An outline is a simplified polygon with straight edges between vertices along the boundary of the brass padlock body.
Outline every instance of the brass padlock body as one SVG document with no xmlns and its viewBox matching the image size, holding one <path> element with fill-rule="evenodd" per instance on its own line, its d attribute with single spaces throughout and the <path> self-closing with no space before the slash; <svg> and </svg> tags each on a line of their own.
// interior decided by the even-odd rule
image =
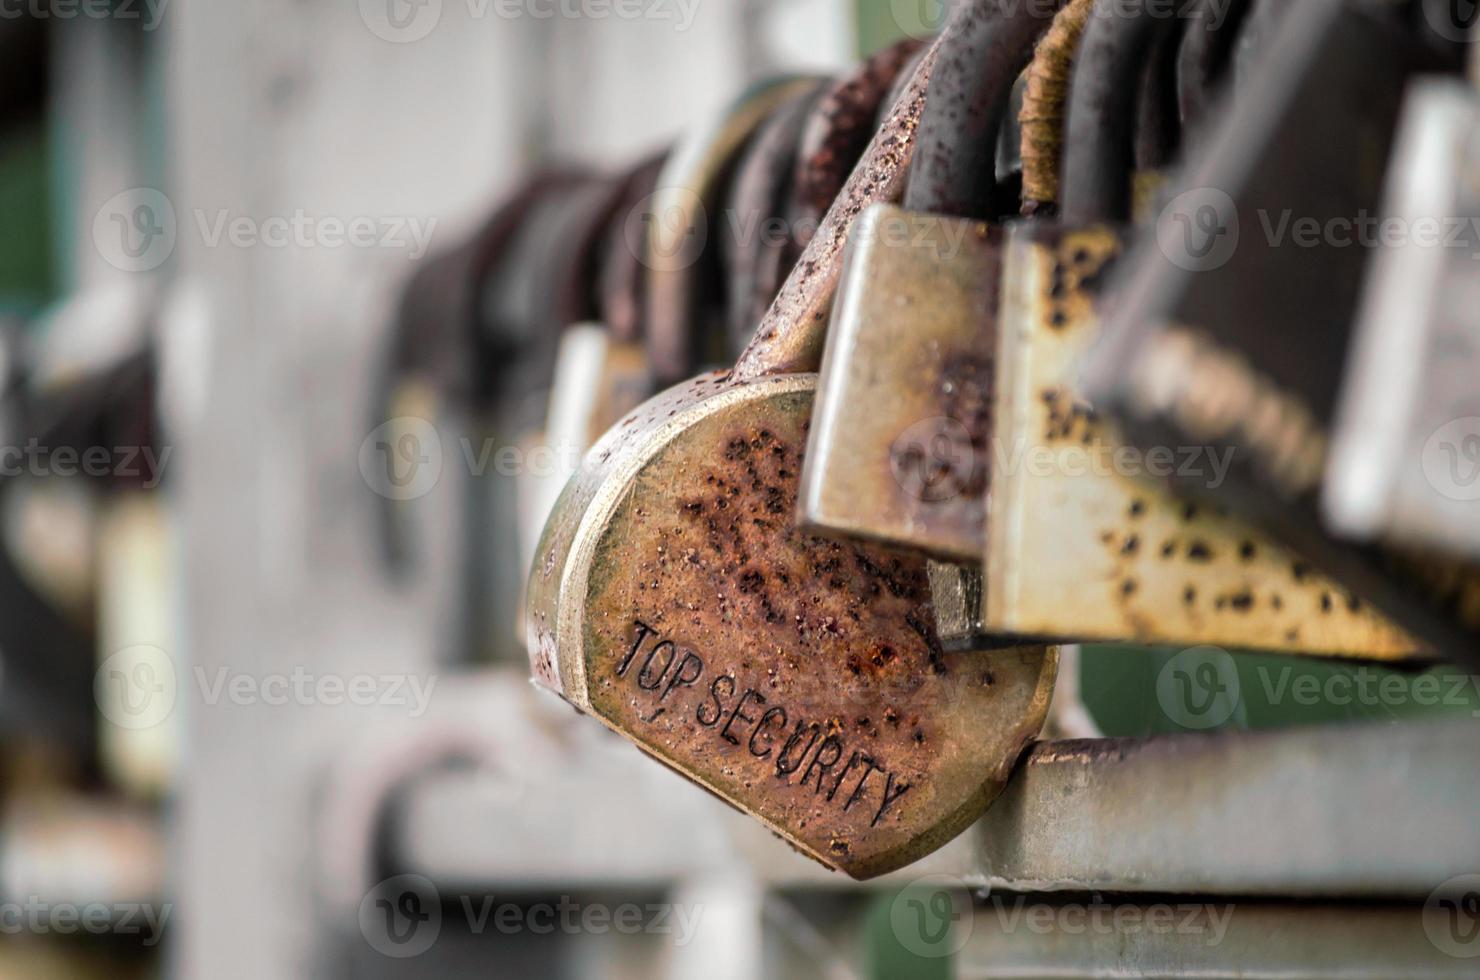
<svg viewBox="0 0 1480 980">
<path fill-rule="evenodd" d="M 989 486 L 983 622 L 991 629 L 1022 635 L 1069 635 L 1080 639 L 1230 647 L 1391 660 L 1418 655 L 1419 643 L 1268 536 L 1216 508 L 1172 495 L 1156 482 L 1164 468 L 1203 469 L 1210 481 L 1219 478 L 1214 446 L 1186 446 L 1144 451 L 1130 448 L 1081 395 L 1078 364 L 1100 334 L 1094 294 L 1122 245 L 1121 233 L 1108 227 L 1075 229 L 1038 222 L 1013 227 L 1006 243 L 995 396 L 990 441 L 994 449 Z"/>
<path fill-rule="evenodd" d="M 808 856 L 863 879 L 909 864 L 962 831 L 1001 789 L 1019 751 L 1042 726 L 1052 688 L 1057 653 L 1041 646 L 945 656 L 937 638 L 924 559 L 806 535 L 792 521 L 816 383 L 814 374 L 777 376 L 738 384 L 717 373 L 673 389 L 647 404 L 599 443 L 561 501 L 539 547 L 530 583 L 529 643 L 537 680 L 683 774 L 757 818 Z"/>
<path fill-rule="evenodd" d="M 822 371 L 827 381 L 820 393 L 808 454 L 817 461 L 804 471 L 798 520 L 810 530 L 919 550 L 943 559 L 974 563 L 980 560 L 985 531 L 984 494 L 988 453 L 985 436 L 991 404 L 991 360 L 999 283 L 1001 232 L 982 222 L 906 211 L 888 204 L 869 209 L 856 223 L 838 302 L 834 308 Z"/>
</svg>

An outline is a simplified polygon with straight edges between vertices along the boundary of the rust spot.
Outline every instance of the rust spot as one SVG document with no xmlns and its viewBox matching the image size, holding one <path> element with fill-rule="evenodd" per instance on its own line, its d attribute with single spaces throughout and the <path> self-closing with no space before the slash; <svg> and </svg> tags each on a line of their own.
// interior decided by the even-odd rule
<svg viewBox="0 0 1480 980">
<path fill-rule="evenodd" d="M 1206 563 L 1212 561 L 1214 554 L 1211 548 L 1204 542 L 1199 540 L 1193 542 L 1189 545 L 1187 555 L 1189 560 L 1200 563 Z"/>
</svg>

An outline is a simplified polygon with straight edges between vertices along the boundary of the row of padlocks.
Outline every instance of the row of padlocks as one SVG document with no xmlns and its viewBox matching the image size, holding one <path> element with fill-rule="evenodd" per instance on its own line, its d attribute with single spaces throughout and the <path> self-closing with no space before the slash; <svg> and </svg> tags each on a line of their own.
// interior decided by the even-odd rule
<svg viewBox="0 0 1480 980">
<path fill-rule="evenodd" d="M 1480 620 L 1480 407 L 1474 382 L 1476 93 L 1463 76 L 1467 30 L 1426 2 L 1207 0 L 1174 17 L 1152 0 L 964 0 L 936 38 L 893 45 L 839 78 L 787 77 L 753 87 L 710 124 L 622 173 L 546 172 L 510 199 L 465 246 L 431 261 L 408 288 L 378 416 L 400 426 L 432 415 L 490 427 L 530 451 L 497 500 L 477 499 L 460 561 L 479 572 L 460 612 L 479 645 L 506 643 L 517 618 L 537 681 L 828 866 L 865 879 L 909 864 L 950 840 L 987 809 L 1048 714 L 1060 644 L 1084 641 L 1234 648 L 1402 665 L 1475 661 Z M 387 486 L 382 525 L 392 565 L 415 561 L 403 497 Z M 387 438 L 391 453 L 417 444 L 409 430 Z"/>
</svg>

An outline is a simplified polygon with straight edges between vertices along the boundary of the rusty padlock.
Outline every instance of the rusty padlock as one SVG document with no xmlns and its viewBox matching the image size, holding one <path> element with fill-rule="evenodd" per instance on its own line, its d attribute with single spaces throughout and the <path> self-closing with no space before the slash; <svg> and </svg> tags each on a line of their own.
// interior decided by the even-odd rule
<svg viewBox="0 0 1480 980">
<path fill-rule="evenodd" d="M 1104 336 L 1083 364 L 1084 391 L 1134 445 L 1209 444 L 1233 460 L 1219 487 L 1185 486 L 1246 519 L 1257 522 L 1439 654 L 1474 663 L 1480 631 L 1480 575 L 1458 563 L 1339 541 L 1325 529 L 1318 506 L 1331 426 L 1372 239 L 1354 231 L 1364 215 L 1377 213 L 1405 87 L 1414 76 L 1457 71 L 1457 52 L 1415 28 L 1410 6 L 1312 0 L 1296 4 L 1260 3 L 1246 19 L 1243 36 L 1259 39 L 1257 60 L 1240 63 L 1238 93 L 1189 163 L 1180 194 L 1169 203 L 1156 237 L 1148 237 L 1122 262 L 1120 300 L 1105 312 Z M 1320 616 L 1343 595 L 1335 590 L 1320 599 Z M 1315 234 L 1289 236 L 1292 223 Z"/>
<path fill-rule="evenodd" d="M 497 358 L 488 356 L 492 345 L 480 308 L 483 287 L 495 267 L 506 258 L 524 222 L 552 196 L 569 192 L 581 179 L 576 173 L 552 172 L 535 177 L 499 205 L 482 227 L 466 242 L 453 250 L 426 258 L 403 292 L 376 387 L 370 428 L 391 425 L 381 446 L 393 449 L 416 440 L 420 419 L 441 429 L 477 433 L 491 412 L 497 388 L 487 382 Z M 386 468 L 385 486 L 378 486 L 380 536 L 387 568 L 399 576 L 408 577 L 417 566 L 416 542 L 426 536 L 426 529 L 418 526 L 409 492 L 399 494 L 393 456 L 374 460 Z"/>
<path fill-rule="evenodd" d="M 969 825 L 1000 790 L 1020 749 L 1038 733 L 1046 711 L 1057 656 L 1043 647 L 947 657 L 938 645 L 923 560 L 809 537 L 795 528 L 792 515 L 810 415 L 823 330 L 851 220 L 866 204 L 898 195 L 933 59 L 928 58 L 872 144 L 736 367 L 682 384 L 651 401 L 598 442 L 555 509 L 532 567 L 529 590 L 529 647 L 535 678 L 660 760 L 763 822 L 804 854 L 860 879 L 898 868 L 933 850 Z"/>
<path fill-rule="evenodd" d="M 1414 655 L 1419 644 L 1280 544 L 1215 508 L 1173 496 L 1153 481 L 1167 468 L 1200 468 L 1208 480 L 1218 479 L 1222 462 L 1203 445 L 1163 446 L 1141 453 L 1124 444 L 1081 392 L 1078 363 L 1101 332 L 1095 304 L 1106 302 L 1100 284 L 1130 233 L 1136 85 L 1146 53 L 1165 26 L 1150 12 L 1130 17 L 1116 0 L 1101 0 L 1080 44 L 1072 78 L 1060 221 L 1028 221 L 1012 229 L 1007 239 L 990 443 L 995 448 L 989 479 L 982 618 L 985 628 L 1006 633 L 1186 645 L 1200 644 L 1392 660 Z"/>
<path fill-rule="evenodd" d="M 640 294 L 644 278 L 640 248 L 646 240 L 630 236 L 629 217 L 651 196 L 667 151 L 642 162 L 615 181 L 616 195 L 592 217 L 605 220 L 607 226 L 585 253 L 566 255 L 565 291 L 582 299 L 564 304 L 571 314 L 599 308 L 601 319 L 562 326 L 543 430 L 539 438 L 528 440 L 530 449 L 519 472 L 521 556 L 524 569 L 531 563 L 539 535 L 558 497 L 594 440 L 653 394 L 652 377 L 641 341 Z"/>
<path fill-rule="evenodd" d="M 696 131 L 677 146 L 661 171 L 655 192 L 629 216 L 634 235 L 646 238 L 645 343 L 656 383 L 666 386 L 688 377 L 723 357 L 723 345 L 708 342 L 724 336 L 722 304 L 712 299 L 723 295 L 720 251 L 714 240 L 723 229 L 714 227 L 722 208 L 723 194 L 738 159 L 755 134 L 780 107 L 817 86 L 813 77 L 787 77 L 758 83 L 726 109 L 713 123 Z"/>
<path fill-rule="evenodd" d="M 758 136 L 740 166 L 731 210 L 741 217 L 729 220 L 732 228 L 750 229 L 743 267 L 733 269 L 729 295 L 732 354 L 738 357 L 816 230 L 875 131 L 875 123 L 887 93 L 922 44 L 908 38 L 877 53 L 852 70 L 827 83 L 810 102 L 810 111 L 802 115 L 774 119 Z"/>
<path fill-rule="evenodd" d="M 912 549 L 948 561 L 977 564 L 983 548 L 987 418 L 999 283 L 1000 229 L 985 221 L 1017 208 L 995 186 L 997 135 L 1013 85 L 1049 23 L 1035 6 L 977 0 L 959 7 L 932 81 L 903 208 L 875 205 L 859 220 L 829 334 L 801 491 L 799 520 L 807 530 Z"/>
</svg>

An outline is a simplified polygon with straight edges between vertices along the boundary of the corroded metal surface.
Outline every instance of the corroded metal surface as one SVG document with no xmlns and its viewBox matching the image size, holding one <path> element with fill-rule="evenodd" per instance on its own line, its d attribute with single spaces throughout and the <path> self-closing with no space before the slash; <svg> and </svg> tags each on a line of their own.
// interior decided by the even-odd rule
<svg viewBox="0 0 1480 980">
<path fill-rule="evenodd" d="M 538 679 L 672 767 L 766 824 L 805 854 L 860 879 L 893 870 L 935 849 L 969 825 L 1001 790 L 1019 753 L 1041 728 L 1051 690 L 1056 654 L 1041 646 L 945 656 L 937 635 L 924 559 L 811 537 L 795 529 L 792 518 L 816 377 L 795 375 L 738 384 L 713 374 L 661 395 L 610 433 L 566 492 L 536 556 L 530 587 L 530 647 Z"/>
<path fill-rule="evenodd" d="M 815 370 L 821 361 L 828 317 L 841 275 L 844 252 L 856 218 L 873 203 L 897 201 L 903 192 L 905 177 L 914 150 L 916 131 L 940 41 L 927 49 L 879 132 L 875 136 L 757 330 L 756 334 L 737 362 L 733 374 L 739 379 Z"/>
<path fill-rule="evenodd" d="M 990 477 L 983 619 L 989 627 L 1013 633 L 1192 645 L 1203 644 L 1389 660 L 1415 655 L 1417 642 L 1275 541 L 1222 512 L 1174 497 L 1151 482 L 1165 468 L 1218 481 L 1221 464 L 1212 446 L 1189 445 L 1139 452 L 1125 446 L 1078 392 L 1078 363 L 1100 332 L 1092 306 L 1093 289 L 1122 245 L 1109 229 L 1065 230 L 1042 225 L 1019 227 L 1008 239 L 992 442 L 997 460 Z"/>
<path fill-rule="evenodd" d="M 1055 672 L 1057 651 L 1040 646 L 946 655 L 938 632 L 925 559 L 812 537 L 796 528 L 794 514 L 817 377 L 797 371 L 816 354 L 854 218 L 870 204 L 897 194 L 931 62 L 927 55 L 885 129 L 871 144 L 737 370 L 704 376 L 658 395 L 620 423 L 595 446 L 557 504 L 536 552 L 529 584 L 528 645 L 536 679 L 659 759 L 762 822 L 797 849 L 824 864 L 863 879 L 903 866 L 941 846 L 971 823 L 1001 790 L 1018 755 L 1043 726 Z"/>
<path fill-rule="evenodd" d="M 810 448 L 811 462 L 804 472 L 799 519 L 809 529 L 914 549 L 946 559 L 977 563 L 984 546 L 985 509 L 983 501 L 990 458 L 987 435 L 991 405 L 992 357 L 1000 280 L 1000 230 L 979 222 L 914 213 L 879 204 L 861 218 L 830 331 Z"/>
<path fill-rule="evenodd" d="M 1048 31 L 1063 0 L 1031 4 L 994 0 L 966 0 L 958 5 L 941 37 L 938 68 L 932 78 L 927 106 L 920 122 L 919 143 L 905 202 L 910 209 L 984 219 L 1018 211 L 1018 202 L 1002 196 L 994 180 L 999 133 L 1013 85 L 1031 60 L 1037 39 Z"/>
<path fill-rule="evenodd" d="M 862 63 L 857 69 L 837 79 L 823 96 L 804 130 L 798 152 L 789 218 L 794 230 L 793 243 L 798 250 L 805 248 L 865 150 L 876 129 L 875 123 L 891 91 L 923 48 L 920 41 L 910 37 L 880 51 Z M 785 272 L 794 267 L 800 252 L 789 252 L 784 258 Z"/>
<path fill-rule="evenodd" d="M 1069 84 L 1075 54 L 1092 10 L 1093 0 L 1072 0 L 1055 18 L 1051 28 L 1039 42 L 1028 70 L 1023 103 L 1019 115 L 1023 169 L 1023 214 L 1031 216 L 1057 203 L 1059 191 L 1059 175 Z"/>
</svg>

